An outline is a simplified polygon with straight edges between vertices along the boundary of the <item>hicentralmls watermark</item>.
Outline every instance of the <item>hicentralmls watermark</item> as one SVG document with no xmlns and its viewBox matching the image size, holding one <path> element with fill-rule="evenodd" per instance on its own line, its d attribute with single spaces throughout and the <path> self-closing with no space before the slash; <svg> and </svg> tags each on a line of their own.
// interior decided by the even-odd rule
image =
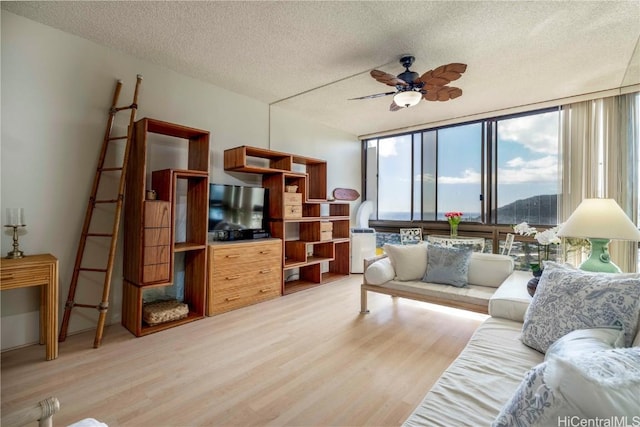
<svg viewBox="0 0 640 427">
<path fill-rule="evenodd" d="M 585 418 L 577 416 L 568 416 L 558 417 L 557 427 L 630 427 L 628 426 L 636 427 L 636 426 L 640 427 L 640 415 L 630 417 L 628 416 L 615 416 L 604 418 L 597 417 L 593 418 Z"/>
</svg>

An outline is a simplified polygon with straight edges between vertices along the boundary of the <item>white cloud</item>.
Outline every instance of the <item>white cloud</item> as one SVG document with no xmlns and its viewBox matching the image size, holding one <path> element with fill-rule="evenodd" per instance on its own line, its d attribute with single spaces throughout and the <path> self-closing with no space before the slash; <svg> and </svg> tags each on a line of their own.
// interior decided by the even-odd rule
<svg viewBox="0 0 640 427">
<path fill-rule="evenodd" d="M 558 115 L 555 113 L 533 115 L 521 117 L 500 121 L 498 131 L 498 136 L 500 140 L 509 140 L 520 144 L 534 152 L 548 154 L 556 154 L 558 150 Z"/>
<path fill-rule="evenodd" d="M 398 155 L 396 148 L 396 142 L 394 138 L 391 138 L 380 141 L 378 145 L 379 155 L 381 157 L 390 157 Z"/>
<path fill-rule="evenodd" d="M 422 181 L 423 182 L 427 182 L 431 183 L 435 182 L 435 178 L 433 174 L 418 174 L 414 176 L 414 181 L 418 182 Z"/>
<path fill-rule="evenodd" d="M 472 169 L 467 169 L 463 171 L 462 176 L 456 177 L 451 177 L 443 176 L 439 177 L 438 182 L 441 184 L 475 184 L 481 182 L 481 174 Z"/>
<path fill-rule="evenodd" d="M 548 155 L 544 157 L 528 161 L 518 157 L 510 160 L 506 162 L 506 167 L 498 168 L 498 179 L 500 184 L 519 184 L 531 182 L 554 182 L 558 180 L 558 161 L 557 156 Z"/>
</svg>

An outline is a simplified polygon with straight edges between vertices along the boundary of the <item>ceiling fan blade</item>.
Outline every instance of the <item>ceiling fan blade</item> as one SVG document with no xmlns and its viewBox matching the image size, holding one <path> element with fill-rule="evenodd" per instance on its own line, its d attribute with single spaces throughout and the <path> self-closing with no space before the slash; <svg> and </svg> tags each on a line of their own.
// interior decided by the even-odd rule
<svg viewBox="0 0 640 427">
<path fill-rule="evenodd" d="M 369 99 L 381 97 L 395 94 L 397 92 L 393 91 L 391 92 L 381 93 L 370 95 L 354 98 L 347 99 L 350 100 L 354 100 Z"/>
<path fill-rule="evenodd" d="M 389 110 L 393 112 L 401 110 L 404 107 L 399 106 L 394 102 L 396 101 L 392 101 L 391 106 L 390 104 Z"/>
<path fill-rule="evenodd" d="M 423 93 L 423 98 L 428 101 L 446 101 L 457 98 L 462 95 L 462 89 L 455 87 L 444 86 L 442 87 L 437 87 L 433 89 L 429 90 L 424 94 Z"/>
<path fill-rule="evenodd" d="M 403 80 L 391 74 L 378 70 L 373 70 L 369 73 L 373 78 L 382 83 L 386 84 L 390 86 L 407 86 L 407 83 Z"/>
<path fill-rule="evenodd" d="M 453 63 L 444 65 L 428 71 L 418 78 L 417 81 L 424 83 L 425 85 L 444 86 L 451 82 L 460 78 L 462 73 L 466 72 L 467 65 L 459 63 Z"/>
</svg>

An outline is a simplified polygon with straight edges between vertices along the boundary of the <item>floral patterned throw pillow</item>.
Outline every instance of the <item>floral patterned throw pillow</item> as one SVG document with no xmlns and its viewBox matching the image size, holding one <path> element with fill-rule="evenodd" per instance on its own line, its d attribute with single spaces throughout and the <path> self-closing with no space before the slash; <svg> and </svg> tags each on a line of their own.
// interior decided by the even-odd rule
<svg viewBox="0 0 640 427">
<path fill-rule="evenodd" d="M 624 330 L 624 346 L 630 346 L 635 336 L 640 314 L 640 274 L 619 274 L 587 272 L 552 262 L 547 262 L 534 296 L 525 316 L 521 339 L 524 344 L 544 353 L 553 342 L 570 332 L 579 329 L 602 328 L 618 328 Z"/>
</svg>

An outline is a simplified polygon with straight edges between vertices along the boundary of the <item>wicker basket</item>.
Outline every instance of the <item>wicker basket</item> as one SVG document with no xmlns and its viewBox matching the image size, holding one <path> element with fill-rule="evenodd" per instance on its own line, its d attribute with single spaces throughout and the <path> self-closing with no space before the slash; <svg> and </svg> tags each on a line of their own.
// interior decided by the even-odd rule
<svg viewBox="0 0 640 427">
<path fill-rule="evenodd" d="M 185 318 L 188 316 L 189 310 L 188 305 L 175 300 L 170 300 L 166 301 L 158 301 L 146 304 L 143 307 L 143 320 L 151 326 L 171 321 Z"/>
</svg>

